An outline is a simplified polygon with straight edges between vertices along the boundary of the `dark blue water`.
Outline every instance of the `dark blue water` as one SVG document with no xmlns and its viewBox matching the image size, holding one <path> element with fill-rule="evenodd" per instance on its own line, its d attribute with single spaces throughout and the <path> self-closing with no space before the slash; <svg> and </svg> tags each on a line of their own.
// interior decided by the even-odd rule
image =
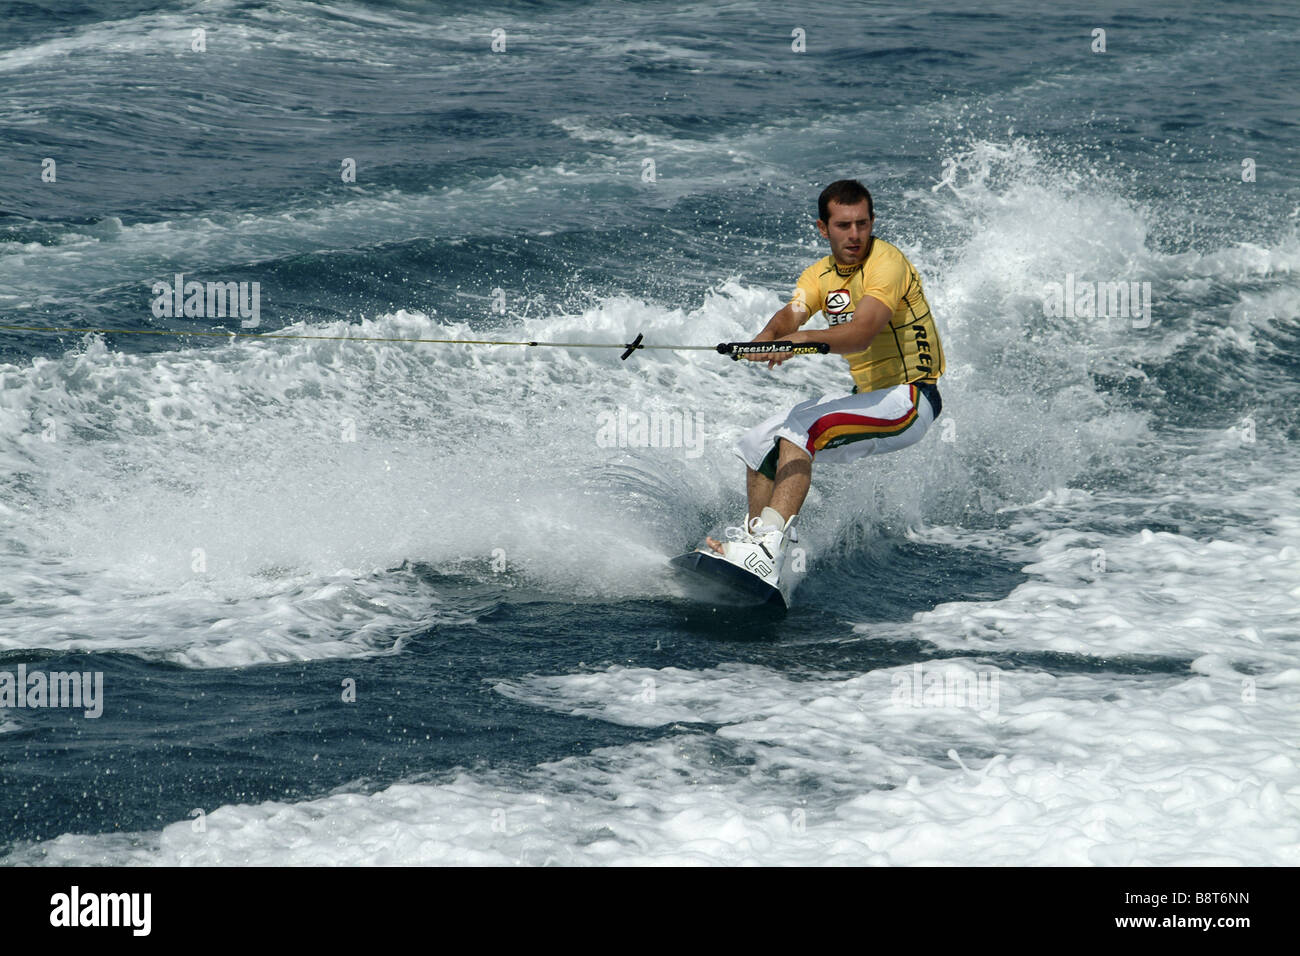
<svg viewBox="0 0 1300 956">
<path fill-rule="evenodd" d="M 1148 531 L 1289 546 L 1250 489 L 1284 470 L 1297 424 L 1297 16 L 1290 4 L 1050 10 L 1004 2 L 978 12 L 753 4 L 456 4 L 80 3 L 59 10 L 0 2 L 0 326 L 0 371 L 0 669 L 103 671 L 107 704 L 102 719 L 54 709 L 0 714 L 0 845 L 10 852 L 65 835 L 133 834 L 125 845 L 156 851 L 163 828 L 221 808 L 380 793 L 397 782 L 439 788 L 467 778 L 512 793 L 581 791 L 613 800 L 625 786 L 545 768 L 685 737 L 729 748 L 725 759 L 698 757 L 671 795 L 711 782 L 747 807 L 763 792 L 846 801 L 832 746 L 748 753 L 724 719 L 636 721 L 581 696 L 532 694 L 536 678 L 655 673 L 662 684 L 744 668 L 777 681 L 830 681 L 957 655 L 1003 669 L 1115 683 L 1188 676 L 1193 653 L 1175 642 L 1142 647 L 1082 629 L 1080 649 L 1053 637 L 944 648 L 906 627 L 941 604 L 997 605 L 1032 578 L 1033 549 L 1069 532 L 1090 550 Z M 712 342 L 757 332 L 822 246 L 812 226 L 818 190 L 843 176 L 860 177 L 874 192 L 878 233 L 903 247 L 923 273 L 949 357 L 944 413 L 956 429 L 870 467 L 818 474 L 806 510 L 812 570 L 787 616 L 721 612 L 679 599 L 654 567 L 739 515 L 741 470 L 728 448 L 740 429 L 846 376 L 828 362 L 781 381 L 740 374 L 714 355 L 533 353 L 380 343 L 253 344 L 184 333 L 241 330 L 238 318 L 155 317 L 151 286 L 174 276 L 260 284 L 262 331 L 397 338 L 485 337 Z M 1152 329 L 1070 324 L 1042 315 L 1041 287 L 1065 277 L 1150 280 L 1156 292 Z M 706 453 L 593 447 L 594 410 L 670 402 L 710 430 Z M 1116 605 L 1134 631 L 1162 633 L 1123 607 L 1148 595 L 1139 574 Z M 1217 441 L 1249 420 L 1251 444 L 1221 455 Z M 43 327 L 151 330 L 177 334 L 84 336 Z M 954 767 L 940 741 L 915 750 L 944 772 Z M 129 852 L 92 840 L 85 861 Z M 558 829 L 551 839 L 573 852 L 586 838 Z M 741 702 L 747 692 L 719 684 L 718 700 Z M 1062 511 L 1032 507 L 1063 488 Z M 212 567 L 192 572 L 196 547 Z"/>
</svg>

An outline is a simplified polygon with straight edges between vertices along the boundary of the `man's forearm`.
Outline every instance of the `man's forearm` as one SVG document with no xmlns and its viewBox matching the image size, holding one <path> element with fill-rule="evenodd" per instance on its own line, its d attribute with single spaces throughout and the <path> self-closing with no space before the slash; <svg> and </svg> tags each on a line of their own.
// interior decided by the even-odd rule
<svg viewBox="0 0 1300 956">
<path fill-rule="evenodd" d="M 786 306 L 773 315 L 763 329 L 752 341 L 760 342 L 786 339 L 797 331 L 799 327 L 806 318 L 806 310 L 801 314 L 795 315 L 792 306 Z"/>
<path fill-rule="evenodd" d="M 871 323 L 853 321 L 845 324 L 824 329 L 792 332 L 784 337 L 797 344 L 812 342 L 826 342 L 830 347 L 830 351 L 835 354 L 851 354 L 865 350 L 887 322 Z"/>
</svg>

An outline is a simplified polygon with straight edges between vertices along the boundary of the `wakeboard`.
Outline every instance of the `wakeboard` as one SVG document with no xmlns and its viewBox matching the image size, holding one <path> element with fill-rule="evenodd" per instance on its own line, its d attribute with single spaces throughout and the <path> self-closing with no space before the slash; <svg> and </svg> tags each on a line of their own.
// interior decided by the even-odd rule
<svg viewBox="0 0 1300 956">
<path fill-rule="evenodd" d="M 779 586 L 774 587 L 755 574 L 709 551 L 697 550 L 673 557 L 670 561 L 692 597 L 701 601 L 736 606 L 764 606 L 785 611 L 789 606 L 794 583 L 793 576 L 788 577 L 783 573 Z"/>
</svg>

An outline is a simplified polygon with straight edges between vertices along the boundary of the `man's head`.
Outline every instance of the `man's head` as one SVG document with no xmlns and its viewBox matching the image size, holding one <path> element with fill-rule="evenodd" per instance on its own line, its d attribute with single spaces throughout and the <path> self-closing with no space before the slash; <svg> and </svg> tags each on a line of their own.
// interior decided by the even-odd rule
<svg viewBox="0 0 1300 956">
<path fill-rule="evenodd" d="M 818 205 L 819 217 L 817 225 L 822 235 L 829 240 L 833 256 L 839 264 L 849 266 L 861 262 L 866 253 L 874 218 L 873 204 L 869 191 L 857 180 L 840 180 L 829 185 L 819 196 Z"/>
</svg>

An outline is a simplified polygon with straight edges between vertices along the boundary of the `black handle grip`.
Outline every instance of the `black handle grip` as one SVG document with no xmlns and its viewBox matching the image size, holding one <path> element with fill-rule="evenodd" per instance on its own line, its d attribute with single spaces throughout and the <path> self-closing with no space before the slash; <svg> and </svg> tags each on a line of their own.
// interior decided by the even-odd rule
<svg viewBox="0 0 1300 956">
<path fill-rule="evenodd" d="M 827 354 L 831 351 L 829 344 L 824 342 L 803 343 L 797 344 L 783 340 L 768 342 L 745 342 L 719 343 L 716 348 L 720 354 L 729 354 L 734 361 L 748 355 L 776 355 Z"/>
</svg>

